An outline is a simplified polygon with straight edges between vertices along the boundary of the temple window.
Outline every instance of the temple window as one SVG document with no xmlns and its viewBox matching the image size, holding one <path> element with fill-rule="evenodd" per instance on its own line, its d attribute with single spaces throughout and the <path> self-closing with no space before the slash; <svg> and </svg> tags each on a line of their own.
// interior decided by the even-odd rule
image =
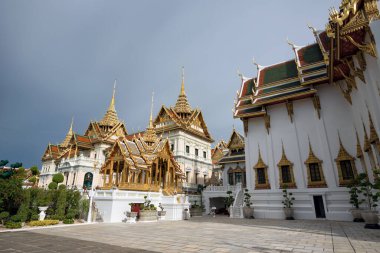
<svg viewBox="0 0 380 253">
<path fill-rule="evenodd" d="M 258 168 L 256 169 L 257 173 L 257 180 L 258 184 L 266 184 L 265 168 Z"/>
<path fill-rule="evenodd" d="M 321 181 L 321 177 L 319 169 L 319 164 L 317 163 L 311 163 L 307 166 L 309 167 L 310 175 L 310 179 L 312 182 Z"/>
<path fill-rule="evenodd" d="M 340 186 L 344 186 L 348 185 L 351 181 L 353 179 L 357 176 L 357 173 L 354 160 L 356 159 L 350 155 L 346 150 L 343 145 L 341 140 L 339 136 L 339 149 L 337 157 L 335 160 L 338 169 L 339 185 Z"/>
<path fill-rule="evenodd" d="M 290 183 L 293 181 L 291 180 L 290 167 L 287 165 L 283 166 L 281 166 L 282 182 L 285 183 Z"/>
<path fill-rule="evenodd" d="M 228 184 L 230 185 L 234 185 L 234 180 L 233 175 L 234 177 L 233 173 L 228 173 Z"/>
<path fill-rule="evenodd" d="M 236 172 L 235 175 L 235 184 L 240 183 L 242 183 L 242 173 L 240 172 Z"/>
<path fill-rule="evenodd" d="M 282 154 L 281 159 L 277 165 L 279 169 L 279 181 L 280 188 L 296 188 L 296 184 L 294 179 L 293 168 L 293 163 L 288 160 L 286 155 L 285 153 L 284 146 L 282 146 Z"/>
<path fill-rule="evenodd" d="M 187 144 L 186 146 L 186 153 L 189 154 L 190 152 L 190 148 Z"/>
<path fill-rule="evenodd" d="M 207 155 L 206 151 L 203 151 L 203 158 L 206 158 L 207 156 Z"/>
<path fill-rule="evenodd" d="M 174 151 L 174 144 L 171 144 L 171 151 Z"/>
<path fill-rule="evenodd" d="M 204 184 L 206 184 L 207 179 L 207 175 L 204 175 Z"/>
<path fill-rule="evenodd" d="M 349 160 L 342 160 L 344 161 L 340 161 L 340 164 L 342 175 L 343 180 L 352 180 L 354 177 L 353 168 L 352 170 L 351 161 Z"/>
<path fill-rule="evenodd" d="M 190 174 L 187 170 L 186 172 L 186 182 L 189 183 L 189 174 Z"/>
<path fill-rule="evenodd" d="M 270 189 L 270 186 L 268 181 L 267 172 L 267 167 L 268 167 L 264 162 L 262 158 L 260 149 L 257 151 L 259 152 L 258 156 L 258 160 L 255 166 L 254 165 L 254 169 L 256 172 L 256 180 L 255 189 Z"/>
<path fill-rule="evenodd" d="M 322 167 L 322 163 L 323 161 L 319 159 L 318 158 L 314 153 L 309 139 L 309 154 L 307 160 L 304 162 L 306 166 L 308 187 L 311 188 L 319 188 L 326 187 L 327 185 L 325 181 Z"/>
<path fill-rule="evenodd" d="M 195 156 L 199 156 L 198 155 L 199 150 L 196 148 L 195 149 Z"/>
<path fill-rule="evenodd" d="M 200 173 L 196 173 L 195 178 L 195 183 L 197 186 L 198 182 L 198 174 Z"/>
</svg>

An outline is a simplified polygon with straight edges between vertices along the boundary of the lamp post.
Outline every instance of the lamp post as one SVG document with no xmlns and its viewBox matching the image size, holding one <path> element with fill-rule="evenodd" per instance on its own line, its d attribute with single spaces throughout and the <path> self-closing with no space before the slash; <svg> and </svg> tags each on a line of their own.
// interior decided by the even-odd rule
<svg viewBox="0 0 380 253">
<path fill-rule="evenodd" d="M 89 192 L 89 197 L 90 201 L 89 206 L 89 210 L 87 220 L 88 223 L 91 223 L 92 221 L 92 208 L 93 202 L 94 190 L 93 186 L 94 182 L 94 176 L 96 171 L 96 167 L 98 163 L 95 159 L 94 164 L 94 168 L 92 180 L 91 185 L 91 190 Z"/>
</svg>

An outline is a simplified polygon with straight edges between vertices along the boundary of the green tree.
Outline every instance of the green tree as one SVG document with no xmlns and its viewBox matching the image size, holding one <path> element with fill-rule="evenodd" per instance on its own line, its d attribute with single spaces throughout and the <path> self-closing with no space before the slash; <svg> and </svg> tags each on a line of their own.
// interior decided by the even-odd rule
<svg viewBox="0 0 380 253">
<path fill-rule="evenodd" d="M 9 212 L 4 211 L 0 213 L 0 219 L 3 226 L 5 222 L 9 217 L 10 216 Z"/>
<path fill-rule="evenodd" d="M 37 166 L 33 166 L 30 168 L 30 172 L 31 171 L 33 176 L 37 176 L 41 173 L 40 172 Z"/>
<path fill-rule="evenodd" d="M 63 174 L 59 173 L 58 173 L 54 175 L 52 181 L 58 184 L 63 182 L 64 181 L 64 177 Z"/>
<path fill-rule="evenodd" d="M 9 161 L 7 160 L 0 160 L 0 167 L 5 166 L 7 166 L 5 165 L 9 163 Z"/>
<path fill-rule="evenodd" d="M 51 182 L 50 184 L 49 182 L 48 188 L 51 190 L 56 190 L 58 186 L 59 185 L 55 182 Z"/>
<path fill-rule="evenodd" d="M 12 214 L 16 213 L 23 199 L 23 193 L 22 186 L 23 180 L 15 174 L 10 177 L 6 179 L 2 178 L 0 178 L 0 210 L 8 211 L 11 215 Z"/>
<path fill-rule="evenodd" d="M 66 190 L 58 190 L 58 196 L 57 200 L 56 211 L 55 213 L 59 220 L 60 218 L 60 220 L 64 219 L 66 206 Z"/>
<path fill-rule="evenodd" d="M 31 194 L 30 190 L 26 189 L 24 190 L 23 191 L 23 197 L 22 202 L 17 212 L 17 216 L 18 216 L 21 222 L 25 222 L 25 221 L 29 220 L 30 214 L 30 210 Z"/>
</svg>

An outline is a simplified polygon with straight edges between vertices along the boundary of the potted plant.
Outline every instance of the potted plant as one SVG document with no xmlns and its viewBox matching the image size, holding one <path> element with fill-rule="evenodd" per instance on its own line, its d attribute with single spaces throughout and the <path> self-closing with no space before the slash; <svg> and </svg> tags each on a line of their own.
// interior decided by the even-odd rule
<svg viewBox="0 0 380 253">
<path fill-rule="evenodd" d="M 149 200 L 147 196 L 144 196 L 144 203 L 142 204 L 142 208 L 140 212 L 139 221 L 157 221 L 157 208 L 153 205 L 155 204 L 151 204 L 151 200 Z"/>
<path fill-rule="evenodd" d="M 284 206 L 283 205 L 284 211 L 284 212 L 286 220 L 294 220 L 293 214 L 293 210 L 292 205 L 293 207 L 293 201 L 296 199 L 291 195 L 294 195 L 290 192 L 288 192 L 286 186 L 283 190 L 283 196 L 284 200 L 282 202 Z"/>
<path fill-rule="evenodd" d="M 364 221 L 361 214 L 362 210 L 359 205 L 365 201 L 363 199 L 359 199 L 359 195 L 361 192 L 359 185 L 361 178 L 366 177 L 366 173 L 360 173 L 357 178 L 353 179 L 349 185 L 347 186 L 349 189 L 350 198 L 350 202 L 353 206 L 355 208 L 350 209 L 350 211 L 354 219 L 353 221 L 356 222 L 364 222 Z"/>
<path fill-rule="evenodd" d="M 166 215 L 166 211 L 164 211 L 164 209 L 161 203 L 160 202 L 158 207 L 160 208 L 160 211 L 158 211 L 158 216 L 159 220 L 164 220 Z"/>
<path fill-rule="evenodd" d="M 129 203 L 131 211 L 128 212 L 128 211 L 125 213 L 127 218 L 127 222 L 132 223 L 136 223 L 136 219 L 138 214 L 139 213 L 135 211 L 135 207 L 134 203 Z"/>
<path fill-rule="evenodd" d="M 51 201 L 49 193 L 46 191 L 42 191 L 37 193 L 38 194 L 37 199 L 38 210 L 40 211 L 39 216 L 39 220 L 44 220 L 46 216 L 46 214 L 45 212 L 49 207 L 51 203 Z"/>
<path fill-rule="evenodd" d="M 190 213 L 192 217 L 201 217 L 203 212 L 203 208 L 202 206 L 197 204 L 197 201 L 194 201 L 194 204 L 192 204 L 190 209 Z"/>
<path fill-rule="evenodd" d="M 244 196 L 244 202 L 245 206 L 243 208 L 243 214 L 244 218 L 254 218 L 254 208 L 250 206 L 252 205 L 251 199 L 251 195 L 249 193 L 248 189 L 245 189 Z"/>
<path fill-rule="evenodd" d="M 227 209 L 229 213 L 229 214 L 231 218 L 232 212 L 232 206 L 234 202 L 235 199 L 234 198 L 232 195 L 232 191 L 227 191 L 227 197 L 225 197 L 224 201 Z"/>
<path fill-rule="evenodd" d="M 361 214 L 365 222 L 365 228 L 375 229 L 379 229 L 380 228 L 379 224 L 378 226 L 379 220 L 378 213 L 376 209 L 378 200 L 379 200 L 380 194 L 379 190 L 380 188 L 380 179 L 378 178 L 379 174 L 379 171 L 374 171 L 375 176 L 375 180 L 372 184 L 366 174 L 365 177 L 362 177 L 359 184 L 361 192 L 365 198 L 365 203 L 366 201 L 369 209 L 368 210 L 364 210 Z"/>
</svg>

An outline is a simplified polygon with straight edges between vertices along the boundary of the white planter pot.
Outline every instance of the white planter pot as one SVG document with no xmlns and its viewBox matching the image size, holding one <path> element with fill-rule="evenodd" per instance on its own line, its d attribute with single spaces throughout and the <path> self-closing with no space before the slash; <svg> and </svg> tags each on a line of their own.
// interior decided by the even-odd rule
<svg viewBox="0 0 380 253">
<path fill-rule="evenodd" d="M 363 210 L 362 209 L 352 208 L 354 209 L 350 209 L 350 211 L 353 217 L 353 221 L 356 222 L 362 222 L 365 220 L 363 219 L 361 214 Z"/>
<path fill-rule="evenodd" d="M 375 229 L 379 229 L 380 227 L 378 223 L 379 223 L 379 221 L 378 212 L 376 211 L 368 210 L 364 210 L 366 211 L 362 211 L 361 214 L 363 218 L 365 221 L 365 228 Z"/>
<path fill-rule="evenodd" d="M 39 216 L 39 220 L 44 220 L 46 216 L 46 213 L 45 212 L 48 208 L 48 206 L 41 206 L 43 207 L 38 207 L 39 211 L 40 211 Z"/>
<path fill-rule="evenodd" d="M 283 211 L 284 209 L 285 219 L 288 220 L 294 220 L 293 213 L 293 208 L 284 208 Z"/>
</svg>

